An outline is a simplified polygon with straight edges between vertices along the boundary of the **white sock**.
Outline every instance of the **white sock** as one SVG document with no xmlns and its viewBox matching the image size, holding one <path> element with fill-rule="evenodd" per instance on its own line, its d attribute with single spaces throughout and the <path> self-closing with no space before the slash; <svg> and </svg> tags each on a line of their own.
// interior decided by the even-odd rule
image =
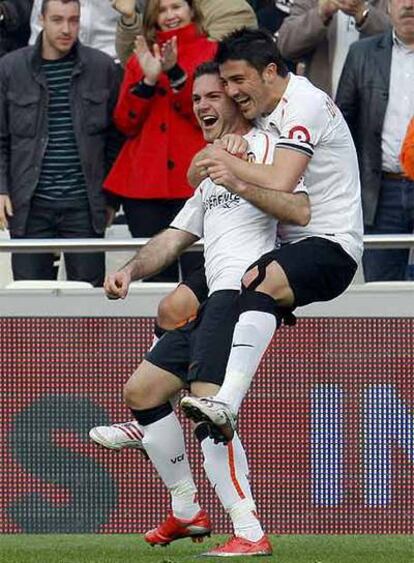
<svg viewBox="0 0 414 563">
<path fill-rule="evenodd" d="M 247 393 L 254 375 L 257 370 L 263 355 L 272 339 L 276 328 L 276 319 L 273 314 L 257 311 L 248 311 L 241 314 L 234 330 L 232 346 L 227 365 L 224 382 L 215 398 L 228 404 L 233 413 L 237 413 L 244 398 Z"/>
<path fill-rule="evenodd" d="M 232 520 L 235 535 L 253 541 L 257 541 L 263 537 L 264 533 L 256 514 L 256 508 L 252 495 L 248 477 L 249 470 L 245 451 L 236 432 L 233 439 L 228 445 L 216 444 L 209 438 L 205 438 L 201 443 L 204 459 L 204 468 L 211 484 L 219 498 L 224 508 Z"/>
<path fill-rule="evenodd" d="M 143 444 L 148 455 L 170 493 L 172 498 L 172 508 L 174 516 L 180 519 L 191 520 L 200 510 L 200 505 L 194 500 L 197 490 L 191 472 L 185 447 L 183 431 L 176 415 L 172 412 L 165 417 L 153 423 L 143 426 L 144 431 Z"/>
</svg>

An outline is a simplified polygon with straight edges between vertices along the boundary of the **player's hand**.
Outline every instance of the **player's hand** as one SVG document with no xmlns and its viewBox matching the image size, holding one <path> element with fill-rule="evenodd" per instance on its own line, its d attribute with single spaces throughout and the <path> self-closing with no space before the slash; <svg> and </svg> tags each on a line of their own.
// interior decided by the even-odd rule
<svg viewBox="0 0 414 563">
<path fill-rule="evenodd" d="M 220 141 L 220 145 L 229 153 L 240 158 L 247 158 L 248 144 L 247 140 L 243 136 L 235 134 L 226 134 L 216 141 Z"/>
<path fill-rule="evenodd" d="M 134 52 L 145 76 L 144 81 L 150 85 L 155 85 L 162 71 L 161 53 L 159 47 L 156 43 L 153 48 L 153 54 L 150 50 L 143 35 L 138 35 L 135 40 L 135 47 Z"/>
<path fill-rule="evenodd" d="M 8 218 L 13 216 L 13 210 L 11 201 L 9 196 L 5 194 L 0 194 L 0 230 L 8 229 Z"/>
<path fill-rule="evenodd" d="M 231 155 L 218 144 L 212 144 L 205 148 L 205 152 L 203 158 L 199 160 L 196 164 L 201 170 L 206 171 L 211 178 L 211 173 L 216 165 L 221 165 L 226 166 L 231 172 L 232 170 L 231 164 L 234 157 Z"/>
<path fill-rule="evenodd" d="M 216 184 L 224 187 L 230 192 L 234 194 L 243 195 L 244 189 L 244 183 L 230 171 L 227 167 L 218 165 L 212 172 L 211 177 Z"/>
<path fill-rule="evenodd" d="M 131 276 L 126 270 L 122 270 L 117 272 L 112 273 L 106 276 L 104 283 L 104 289 L 106 296 L 110 299 L 124 299 L 127 295 L 130 283 L 131 283 Z"/>
<path fill-rule="evenodd" d="M 161 59 L 162 71 L 167 72 L 173 68 L 177 64 L 178 56 L 177 37 L 175 36 L 167 41 L 162 45 L 160 50 L 161 54 Z"/>
<path fill-rule="evenodd" d="M 135 0 L 110 0 L 111 6 L 123 16 L 127 18 L 131 18 L 135 17 L 135 13 L 136 4 Z"/>
</svg>

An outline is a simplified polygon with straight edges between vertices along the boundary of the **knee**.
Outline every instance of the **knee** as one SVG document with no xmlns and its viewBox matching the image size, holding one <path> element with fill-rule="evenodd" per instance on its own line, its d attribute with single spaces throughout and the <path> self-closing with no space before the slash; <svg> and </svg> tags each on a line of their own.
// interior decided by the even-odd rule
<svg viewBox="0 0 414 563">
<path fill-rule="evenodd" d="M 123 391 L 123 397 L 124 401 L 128 407 L 137 410 L 144 409 L 148 408 L 148 401 L 149 395 L 147 391 L 144 386 L 135 382 L 133 378 L 130 378 L 124 386 Z"/>
<path fill-rule="evenodd" d="M 265 294 L 277 301 L 284 306 L 290 306 L 293 302 L 293 293 L 286 275 L 280 265 L 273 261 L 266 264 L 260 264 L 254 268 L 246 272 L 242 279 L 242 287 L 243 291 L 253 292 Z"/>
<path fill-rule="evenodd" d="M 174 302 L 170 295 L 168 295 L 162 299 L 158 306 L 157 315 L 157 325 L 165 330 L 171 330 L 175 328 L 177 324 L 177 314 L 175 309 Z"/>
</svg>

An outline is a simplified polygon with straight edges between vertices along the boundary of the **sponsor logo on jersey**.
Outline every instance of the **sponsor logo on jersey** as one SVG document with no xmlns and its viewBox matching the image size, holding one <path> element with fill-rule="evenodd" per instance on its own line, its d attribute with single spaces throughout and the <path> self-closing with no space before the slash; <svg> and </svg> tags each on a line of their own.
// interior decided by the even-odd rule
<svg viewBox="0 0 414 563">
<path fill-rule="evenodd" d="M 230 208 L 234 207 L 240 204 L 240 198 L 237 194 L 233 194 L 229 192 L 227 192 L 217 195 L 212 195 L 207 199 L 203 201 L 203 206 L 205 211 L 207 211 L 217 207 Z"/>
</svg>

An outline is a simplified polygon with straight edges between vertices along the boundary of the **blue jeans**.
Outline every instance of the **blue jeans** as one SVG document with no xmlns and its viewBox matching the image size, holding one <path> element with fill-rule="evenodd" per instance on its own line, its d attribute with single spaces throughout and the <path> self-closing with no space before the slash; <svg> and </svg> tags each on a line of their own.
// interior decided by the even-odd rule
<svg viewBox="0 0 414 563">
<path fill-rule="evenodd" d="M 35 239 L 50 238 L 98 238 L 104 236 L 94 231 L 89 210 L 88 204 L 80 205 L 76 203 L 58 202 L 45 202 L 33 199 L 28 218 L 24 237 L 12 237 L 16 238 L 31 238 Z M 89 282 L 95 286 L 103 286 L 105 271 L 105 256 L 103 252 L 94 253 L 64 253 L 66 270 L 68 280 Z M 15 280 L 55 280 L 58 272 L 54 266 L 54 253 L 14 253 L 12 257 L 12 264 L 13 276 Z"/>
<path fill-rule="evenodd" d="M 414 181 L 382 178 L 380 195 L 374 225 L 365 227 L 365 234 L 411 234 L 414 230 Z M 408 261 L 409 257 L 409 249 L 398 249 L 394 250 L 381 249 L 377 250 L 365 250 L 363 257 L 363 264 L 365 281 L 392 281 L 414 279 L 413 272 L 409 273 Z"/>
</svg>

